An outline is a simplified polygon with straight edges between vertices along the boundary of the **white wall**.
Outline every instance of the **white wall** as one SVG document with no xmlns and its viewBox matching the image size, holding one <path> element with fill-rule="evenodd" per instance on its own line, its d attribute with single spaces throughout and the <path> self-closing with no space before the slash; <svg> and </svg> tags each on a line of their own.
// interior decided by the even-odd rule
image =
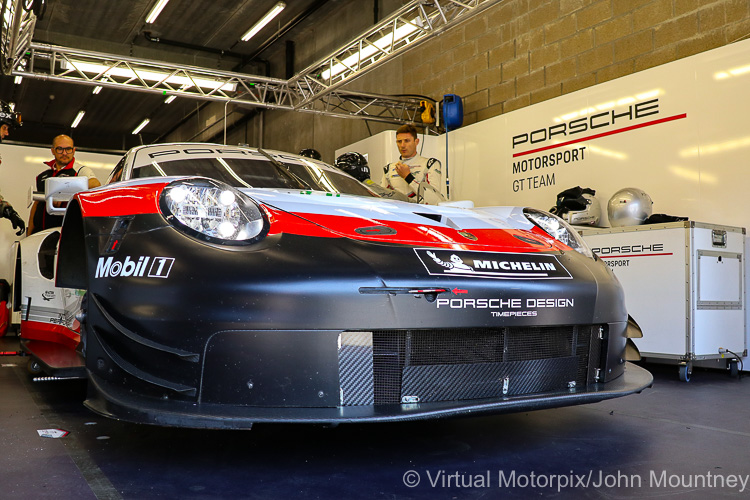
<svg viewBox="0 0 750 500">
<path fill-rule="evenodd" d="M 41 148 L 11 145 L 7 144 L 0 145 L 0 192 L 5 200 L 11 203 L 20 216 L 28 223 L 30 207 L 28 203 L 30 189 L 34 189 L 36 176 L 47 167 L 42 162 L 52 160 L 53 156 L 49 148 Z M 76 152 L 76 162 L 91 167 L 101 182 L 105 182 L 110 172 L 122 155 L 115 155 L 80 152 Z M 0 277 L 11 281 L 10 276 L 12 269 L 10 258 L 10 250 L 13 242 L 23 236 L 16 236 L 9 220 L 2 218 L 0 222 Z"/>
</svg>

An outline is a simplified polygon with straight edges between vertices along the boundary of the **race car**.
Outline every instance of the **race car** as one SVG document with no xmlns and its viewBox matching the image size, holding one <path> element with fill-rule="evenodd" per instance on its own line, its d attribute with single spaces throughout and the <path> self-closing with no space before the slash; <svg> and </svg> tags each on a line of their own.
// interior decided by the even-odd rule
<svg viewBox="0 0 750 500">
<path fill-rule="evenodd" d="M 54 281 L 56 250 L 60 235 L 59 228 L 42 231 L 25 238 L 16 244 L 13 253 L 16 257 L 13 287 L 13 311 L 20 311 L 20 342 L 23 353 L 29 355 L 27 369 L 33 376 L 53 376 L 58 379 L 69 378 L 86 378 L 82 359 L 76 349 L 80 342 L 80 324 L 75 316 L 80 312 L 84 291 L 56 287 Z"/>
<path fill-rule="evenodd" d="M 59 228 L 51 228 L 33 234 L 14 243 L 11 253 L 13 260 L 12 310 L 20 313 L 20 332 L 22 353 L 30 356 L 27 365 L 29 373 L 37 376 L 46 374 L 45 380 L 50 380 L 50 375 L 56 379 L 85 378 L 82 360 L 76 349 L 80 342 L 80 324 L 76 317 L 80 311 L 84 290 L 57 288 L 54 281 L 57 250 L 60 234 Z M 45 193 L 34 192 L 32 200 L 45 202 L 48 212 L 57 215 L 64 214 L 65 208 L 55 207 L 55 201 L 66 203 L 74 193 L 88 188 L 88 180 L 84 177 L 58 177 L 47 179 Z"/>
<path fill-rule="evenodd" d="M 594 402 L 638 392 L 652 384 L 649 372 L 625 360 L 638 357 L 629 337 L 641 334 L 627 316 L 621 287 L 611 271 L 562 219 L 533 208 L 430 206 L 383 199 L 350 176 L 319 161 L 283 152 L 208 144 L 185 143 L 140 146 L 129 151 L 115 167 L 106 186 L 76 194 L 68 205 L 59 241 L 56 282 L 61 289 L 81 290 L 80 343 L 74 347 L 88 381 L 87 407 L 101 415 L 133 422 L 201 428 L 249 428 L 257 422 L 380 422 L 538 409 Z"/>
</svg>

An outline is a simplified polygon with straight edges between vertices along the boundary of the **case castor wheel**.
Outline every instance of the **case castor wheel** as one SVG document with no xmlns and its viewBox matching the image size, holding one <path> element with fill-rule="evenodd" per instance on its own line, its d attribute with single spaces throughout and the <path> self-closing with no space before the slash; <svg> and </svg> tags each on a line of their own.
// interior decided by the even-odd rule
<svg viewBox="0 0 750 500">
<path fill-rule="evenodd" d="M 738 361 L 736 360 L 731 360 L 728 362 L 729 374 L 732 378 L 737 378 L 739 375 Z"/>
<path fill-rule="evenodd" d="M 688 382 L 690 381 L 691 371 L 692 371 L 688 365 L 682 365 L 680 366 L 679 367 L 679 379 L 684 382 Z"/>
</svg>

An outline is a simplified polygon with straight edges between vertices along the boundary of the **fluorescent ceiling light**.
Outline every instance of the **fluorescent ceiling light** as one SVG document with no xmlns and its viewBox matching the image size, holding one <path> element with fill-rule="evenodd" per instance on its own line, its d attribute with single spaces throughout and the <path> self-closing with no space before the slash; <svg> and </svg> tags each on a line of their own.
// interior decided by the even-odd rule
<svg viewBox="0 0 750 500">
<path fill-rule="evenodd" d="M 176 96 L 172 95 L 165 99 L 164 103 L 168 104 L 172 102 L 176 99 Z"/>
<path fill-rule="evenodd" d="M 157 2 L 147 16 L 145 22 L 149 24 L 154 23 L 156 19 L 160 14 L 164 7 L 165 7 L 169 0 L 158 0 Z"/>
<path fill-rule="evenodd" d="M 392 33 L 386 35 L 371 44 L 364 45 L 361 50 L 344 59 L 341 63 L 334 64 L 332 68 L 326 70 L 321 73 L 321 77 L 326 80 L 331 77 L 335 76 L 349 68 L 356 68 L 360 62 L 367 59 L 378 52 L 390 52 L 392 44 L 406 37 L 418 29 L 417 25 L 420 21 L 418 17 L 398 28 Z"/>
<path fill-rule="evenodd" d="M 23 77 L 21 76 L 15 76 L 14 80 L 14 84 L 20 84 L 22 81 Z"/>
<path fill-rule="evenodd" d="M 126 67 L 113 67 L 106 65 L 75 60 L 68 60 L 63 67 L 67 70 L 71 66 L 82 73 L 91 73 L 105 77 L 120 77 L 130 79 L 136 79 L 140 78 L 145 81 L 158 82 L 164 81 L 173 85 L 180 85 L 184 88 L 189 88 L 196 84 L 199 87 L 213 90 L 218 89 L 225 91 L 232 92 L 236 90 L 236 83 L 225 83 L 221 81 L 195 78 L 192 79 L 185 76 L 171 75 L 164 72 L 141 70 L 135 71 Z"/>
<path fill-rule="evenodd" d="M 138 134 L 150 121 L 150 119 L 146 118 L 148 119 L 144 119 L 133 131 L 132 134 Z"/>
<path fill-rule="evenodd" d="M 277 2 L 267 13 L 254 25 L 242 36 L 241 41 L 247 41 L 260 31 L 263 28 L 272 20 L 285 8 L 286 4 L 283 2 Z"/>
<path fill-rule="evenodd" d="M 71 128 L 76 128 L 82 119 L 85 114 L 85 111 L 81 110 L 82 111 L 79 111 L 76 117 L 71 125 Z"/>
<path fill-rule="evenodd" d="M 92 94 L 99 94 L 103 87 L 101 86 L 97 86 L 93 89 Z"/>
</svg>

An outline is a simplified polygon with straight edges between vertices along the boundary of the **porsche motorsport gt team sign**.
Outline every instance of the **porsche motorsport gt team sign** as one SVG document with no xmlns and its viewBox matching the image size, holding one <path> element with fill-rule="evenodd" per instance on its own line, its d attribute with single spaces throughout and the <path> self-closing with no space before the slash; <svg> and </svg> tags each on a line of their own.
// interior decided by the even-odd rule
<svg viewBox="0 0 750 500">
<path fill-rule="evenodd" d="M 559 166 L 582 162 L 587 159 L 587 147 L 579 144 L 581 143 L 657 125 L 688 117 L 685 112 L 669 116 L 661 116 L 660 98 L 653 98 L 623 106 L 617 106 L 605 111 L 588 113 L 584 116 L 517 134 L 512 137 L 512 188 L 514 192 L 526 191 L 556 184 L 555 172 L 547 170 Z"/>
</svg>

